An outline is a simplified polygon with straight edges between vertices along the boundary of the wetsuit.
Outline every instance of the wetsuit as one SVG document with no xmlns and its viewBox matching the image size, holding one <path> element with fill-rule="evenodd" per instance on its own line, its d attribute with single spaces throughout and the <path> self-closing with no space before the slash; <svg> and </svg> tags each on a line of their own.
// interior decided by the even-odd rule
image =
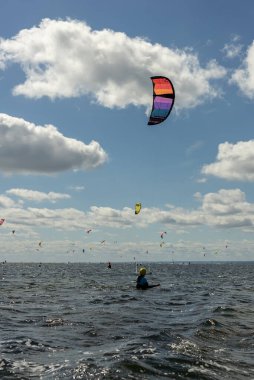
<svg viewBox="0 0 254 380">
<path fill-rule="evenodd" d="M 146 289 L 149 287 L 148 283 L 145 277 L 141 275 L 139 275 L 137 279 L 136 288 L 139 289 L 145 290 Z"/>
<path fill-rule="evenodd" d="M 138 289 L 147 290 L 145 289 L 156 287 L 161 285 L 159 284 L 153 285 L 149 285 L 148 282 L 144 276 L 140 275 L 139 275 L 137 279 L 136 288 L 137 289 Z"/>
</svg>

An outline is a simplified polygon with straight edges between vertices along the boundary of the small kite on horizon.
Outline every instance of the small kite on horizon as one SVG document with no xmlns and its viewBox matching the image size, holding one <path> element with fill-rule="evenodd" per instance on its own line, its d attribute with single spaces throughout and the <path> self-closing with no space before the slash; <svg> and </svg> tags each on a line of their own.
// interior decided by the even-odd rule
<svg viewBox="0 0 254 380">
<path fill-rule="evenodd" d="M 135 206 L 135 214 L 139 214 L 140 210 L 141 212 L 141 206 L 142 208 L 141 203 L 136 203 Z"/>
</svg>

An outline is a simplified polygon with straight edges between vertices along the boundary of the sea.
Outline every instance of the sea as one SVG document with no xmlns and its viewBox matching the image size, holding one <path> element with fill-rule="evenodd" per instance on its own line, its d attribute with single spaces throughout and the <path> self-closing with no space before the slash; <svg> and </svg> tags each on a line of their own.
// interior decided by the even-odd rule
<svg viewBox="0 0 254 380">
<path fill-rule="evenodd" d="M 151 380 L 166 379 L 226 379 L 235 380 L 254 379 L 254 263 L 149 263 L 151 273 L 146 276 L 149 284 L 160 283 L 160 287 L 144 290 L 136 290 L 135 285 L 136 280 L 135 265 L 131 263 L 112 263 L 111 269 L 107 268 L 107 263 L 10 263 L 0 263 L 0 379 L 119 379 Z"/>
</svg>

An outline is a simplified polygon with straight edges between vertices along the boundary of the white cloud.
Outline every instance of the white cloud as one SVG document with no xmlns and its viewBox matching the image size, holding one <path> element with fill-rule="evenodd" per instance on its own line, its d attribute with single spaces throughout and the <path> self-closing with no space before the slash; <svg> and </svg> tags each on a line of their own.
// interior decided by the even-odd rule
<svg viewBox="0 0 254 380">
<path fill-rule="evenodd" d="M 237 84 L 244 95 L 251 99 L 254 99 L 254 40 L 250 46 L 249 46 L 245 60 L 243 62 L 242 67 L 236 70 L 235 71 L 232 76 L 231 81 L 232 83 L 236 83 Z"/>
<path fill-rule="evenodd" d="M 227 180 L 246 181 L 254 181 L 254 139 L 249 141 L 242 141 L 232 144 L 227 142 L 219 144 L 217 157 L 216 158 L 216 162 L 203 166 L 202 173 L 206 175 L 211 175 L 222 178 Z"/>
<path fill-rule="evenodd" d="M 203 197 L 201 209 L 206 216 L 206 224 L 218 227 L 231 228 L 245 228 L 254 226 L 254 204 L 248 203 L 245 199 L 245 194 L 239 189 L 222 189 L 215 193 L 208 193 Z"/>
<path fill-rule="evenodd" d="M 126 207 L 121 210 L 111 209 L 113 208 L 107 207 L 102 207 L 92 206 L 88 215 L 89 218 L 93 224 L 106 226 L 113 227 L 117 227 L 124 228 L 129 227 L 136 224 L 134 220 L 136 218 L 132 209 Z"/>
<path fill-rule="evenodd" d="M 134 255 L 138 261 L 151 260 L 150 251 L 156 260 L 169 260 L 175 253 L 175 259 L 203 259 L 204 255 L 211 260 L 251 259 L 253 252 L 253 242 L 235 240 L 231 242 L 227 239 L 207 241 L 207 235 L 200 236 L 200 241 L 186 240 L 177 240 L 177 233 L 185 233 L 196 227 L 200 229 L 199 227 L 235 229 L 253 233 L 254 225 L 254 204 L 246 201 L 245 194 L 239 189 L 222 189 L 217 192 L 205 194 L 195 193 L 194 196 L 201 206 L 191 210 L 180 208 L 169 205 L 164 208 L 143 208 L 138 216 L 134 214 L 133 209 L 126 207 L 118 210 L 110 207 L 101 207 L 93 206 L 86 212 L 72 208 L 53 209 L 45 208 L 31 208 L 19 207 L 9 199 L 0 197 L 0 217 L 5 218 L 5 222 L 1 227 L 1 242 L 2 252 L 8 252 L 8 261 L 71 261 L 102 260 L 102 255 L 110 255 L 110 260 L 118 260 L 121 256 L 123 261 L 132 260 Z M 149 234 L 148 238 L 142 239 L 139 228 L 149 228 L 150 233 L 155 223 L 154 234 Z M 164 240 L 164 246 L 160 248 L 160 241 L 157 239 L 161 230 L 169 231 Z M 127 232 L 122 234 L 119 230 L 133 227 L 130 233 L 133 239 L 123 239 Z M 88 235 L 85 230 L 89 227 L 93 229 L 92 233 Z M 51 233 L 47 238 L 46 229 L 50 229 Z M 113 233 L 108 234 L 108 228 L 113 228 Z M 106 239 L 105 244 L 101 244 L 102 239 Z M 41 241 L 43 242 L 42 247 L 37 244 Z M 83 248 L 87 252 L 84 257 Z M 156 225 L 161 223 L 161 229 Z M 16 234 L 11 234 L 14 229 Z M 174 231 L 173 237 L 170 231 Z M 70 236 L 74 236 L 73 241 Z"/>
<path fill-rule="evenodd" d="M 68 199 L 70 198 L 70 195 L 62 193 L 58 193 L 52 192 L 46 193 L 38 191 L 31 190 L 18 188 L 12 188 L 14 189 L 7 190 L 6 193 L 12 195 L 16 195 L 16 196 L 27 200 L 39 202 L 44 201 L 49 201 L 53 203 L 55 203 L 57 200 Z"/>
<path fill-rule="evenodd" d="M 53 125 L 37 126 L 20 118 L 13 117 L 5 114 L 0 114 L 0 170 L 7 173 L 40 174 L 51 174 L 68 170 L 78 170 L 93 169 L 107 161 L 107 154 L 96 141 L 92 141 L 87 145 L 80 141 L 63 136 Z"/>
<path fill-rule="evenodd" d="M 202 210 L 206 212 L 207 214 L 212 215 L 233 215 L 245 213 L 252 213 L 254 210 L 254 205 L 251 205 L 245 201 L 245 194 L 239 189 L 230 189 L 228 190 L 222 189 L 215 193 L 210 193 L 206 194 L 203 198 Z"/>
<path fill-rule="evenodd" d="M 22 203 L 17 203 L 10 198 L 4 195 L 0 195 L 0 208 L 9 208 L 20 207 Z"/>
<path fill-rule="evenodd" d="M 239 189 L 222 189 L 215 193 L 209 193 L 202 196 L 201 193 L 195 193 L 194 197 L 200 202 L 200 206 L 195 209 L 190 210 L 171 206 L 164 209 L 156 208 L 143 208 L 138 216 L 134 214 L 134 210 L 130 208 L 126 207 L 121 210 L 105 207 L 92 206 L 87 212 L 72 208 L 59 208 L 57 209 L 25 207 L 18 206 L 6 198 L 0 197 L 0 215 L 6 219 L 7 223 L 15 228 L 18 226 L 33 228 L 43 228 L 61 231 L 83 231 L 85 237 L 85 232 L 87 228 L 98 229 L 103 228 L 124 229 L 128 228 L 143 229 L 155 224 L 163 225 L 163 228 L 168 228 L 186 231 L 191 228 L 203 226 L 218 228 L 239 228 L 245 230 L 253 230 L 254 224 L 254 205 L 246 201 L 244 193 Z"/>
<path fill-rule="evenodd" d="M 13 39 L 0 39 L 0 68 L 6 68 L 8 62 L 18 63 L 24 71 L 26 76 L 25 82 L 16 86 L 12 92 L 16 95 L 23 95 L 33 98 L 45 96 L 52 98 L 71 97 L 89 94 L 100 104 L 107 107 L 125 107 L 130 104 L 146 106 L 150 108 L 151 102 L 151 85 L 149 77 L 155 75 L 164 75 L 170 77 L 174 84 L 177 96 L 175 105 L 179 109 L 194 107 L 218 95 L 218 90 L 211 84 L 211 80 L 218 79 L 226 75 L 226 70 L 214 60 L 210 61 L 205 67 L 201 67 L 198 57 L 191 49 L 173 49 L 157 44 L 153 44 L 141 38 L 130 38 L 126 34 L 106 29 L 100 30 L 93 30 L 84 22 L 73 20 L 56 20 L 44 19 L 38 27 L 21 30 Z"/>
<path fill-rule="evenodd" d="M 222 52 L 225 54 L 226 58 L 231 59 L 238 57 L 240 55 L 243 48 L 243 45 L 239 43 L 240 37 L 236 35 L 236 36 L 233 37 L 230 43 L 224 45 Z"/>
<path fill-rule="evenodd" d="M 245 194 L 239 189 L 222 189 L 215 193 L 209 193 L 203 196 L 199 193 L 195 193 L 194 196 L 201 204 L 201 206 L 193 210 L 187 210 L 179 207 L 168 210 L 154 209 L 145 209 L 145 213 L 139 214 L 144 220 L 137 223 L 139 226 L 143 221 L 145 227 L 146 226 L 153 223 L 159 223 L 171 228 L 177 227 L 190 228 L 197 227 L 203 225 L 218 228 L 241 228 L 245 229 L 254 227 L 254 204 L 248 203 L 245 198 Z"/>
</svg>

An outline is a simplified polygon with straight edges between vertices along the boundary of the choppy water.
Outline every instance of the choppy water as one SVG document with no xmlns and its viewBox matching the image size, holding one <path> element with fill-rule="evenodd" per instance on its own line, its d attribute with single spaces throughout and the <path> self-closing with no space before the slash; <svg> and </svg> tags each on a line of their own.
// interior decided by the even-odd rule
<svg viewBox="0 0 254 380">
<path fill-rule="evenodd" d="M 1 325 L 0 342 L 0 379 L 7 379 L 197 379 L 254 379 L 254 264 L 194 264 L 188 265 L 152 264 L 152 274 L 146 277 L 150 283 L 160 282 L 162 287 L 141 291 L 135 289 L 135 271 L 134 264 L 113 264 L 110 270 L 103 264 L 7 264 L 0 266 L 0 321 Z"/>
</svg>

